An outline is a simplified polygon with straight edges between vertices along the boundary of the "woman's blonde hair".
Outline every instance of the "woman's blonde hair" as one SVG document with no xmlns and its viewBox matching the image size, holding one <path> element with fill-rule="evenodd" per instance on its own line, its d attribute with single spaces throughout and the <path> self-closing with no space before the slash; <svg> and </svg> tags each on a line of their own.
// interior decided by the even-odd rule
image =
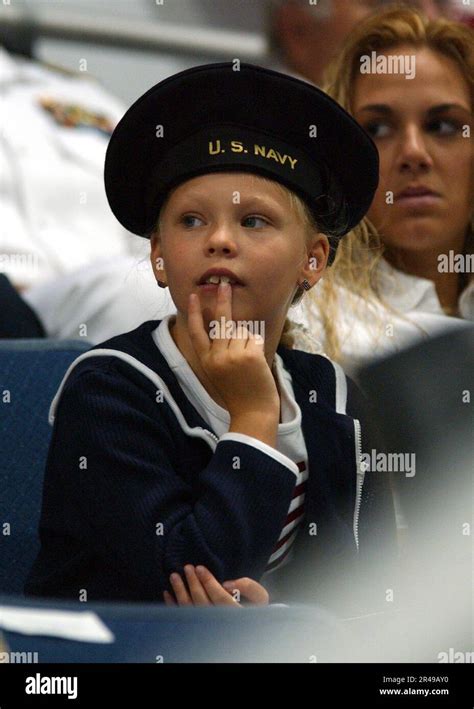
<svg viewBox="0 0 474 709">
<path fill-rule="evenodd" d="M 353 91 L 355 80 L 360 71 L 360 57 L 375 51 L 382 51 L 406 44 L 418 48 L 425 47 L 449 57 L 455 62 L 470 88 L 472 105 L 474 101 L 474 50 L 473 33 L 468 27 L 446 19 L 428 20 L 417 11 L 406 8 L 396 8 L 379 13 L 368 19 L 355 30 L 337 57 L 326 70 L 323 89 L 349 112 L 353 114 Z M 382 302 L 377 286 L 377 266 L 385 251 L 380 236 L 368 220 L 364 219 L 359 226 L 343 238 L 339 246 L 333 267 L 327 271 L 318 288 L 310 292 L 307 305 L 310 309 L 313 301 L 317 308 L 324 332 L 326 354 L 336 360 L 340 358 L 341 344 L 338 333 L 336 292 L 338 284 L 343 284 L 350 292 L 359 296 L 358 302 L 371 300 Z M 472 218 L 466 237 L 465 252 L 472 252 L 474 241 L 474 226 Z M 354 308 L 358 308 L 354 297 Z"/>
</svg>

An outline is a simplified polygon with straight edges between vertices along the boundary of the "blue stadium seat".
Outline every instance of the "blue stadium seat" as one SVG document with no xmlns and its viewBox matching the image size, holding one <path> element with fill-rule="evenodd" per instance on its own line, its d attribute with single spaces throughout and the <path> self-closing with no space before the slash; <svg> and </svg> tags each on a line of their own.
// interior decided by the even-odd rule
<svg viewBox="0 0 474 709">
<path fill-rule="evenodd" d="M 86 340 L 75 340 L 24 339 L 20 340 L 0 340 L 0 594 L 22 594 L 26 577 L 39 549 L 38 530 L 44 469 L 52 429 L 48 422 L 48 412 L 51 401 L 69 364 L 83 352 L 91 348 L 93 344 Z"/>
</svg>

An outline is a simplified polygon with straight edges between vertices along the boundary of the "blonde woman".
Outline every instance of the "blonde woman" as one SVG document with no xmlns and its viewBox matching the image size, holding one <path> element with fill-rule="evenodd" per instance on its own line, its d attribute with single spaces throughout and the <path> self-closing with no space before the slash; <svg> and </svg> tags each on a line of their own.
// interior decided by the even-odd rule
<svg viewBox="0 0 474 709">
<path fill-rule="evenodd" d="M 474 64 L 474 37 L 471 29 L 444 19 L 430 21 L 410 9 L 395 9 L 376 16 L 359 27 L 327 73 L 326 91 L 353 115 L 375 141 L 380 154 L 380 183 L 366 219 L 340 244 L 334 266 L 290 315 L 297 324 L 292 332 L 295 347 L 314 352 L 323 352 L 340 363 L 351 373 L 366 359 L 402 348 L 413 341 L 474 320 L 473 247 L 473 181 L 472 116 Z"/>
</svg>

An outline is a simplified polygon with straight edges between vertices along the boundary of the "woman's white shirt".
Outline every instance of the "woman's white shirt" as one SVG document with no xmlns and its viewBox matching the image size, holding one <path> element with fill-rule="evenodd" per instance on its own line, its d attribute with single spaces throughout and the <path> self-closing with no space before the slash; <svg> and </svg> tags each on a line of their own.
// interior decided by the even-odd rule
<svg viewBox="0 0 474 709">
<path fill-rule="evenodd" d="M 369 361 L 401 350 L 421 340 L 435 336 L 447 330 L 466 326 L 467 322 L 474 322 L 474 280 L 470 282 L 459 297 L 458 308 L 461 317 L 448 316 L 443 312 L 433 281 L 404 273 L 392 267 L 385 260 L 381 260 L 377 273 L 380 286 L 380 294 L 386 306 L 379 300 L 368 300 L 339 285 L 336 290 L 337 331 L 341 344 L 341 364 L 349 375 L 354 374 L 360 366 Z M 291 309 L 288 314 L 294 325 L 292 333 L 295 339 L 295 348 L 316 353 L 325 354 L 326 342 L 319 306 L 310 296 L 305 298 L 299 305 Z"/>
</svg>

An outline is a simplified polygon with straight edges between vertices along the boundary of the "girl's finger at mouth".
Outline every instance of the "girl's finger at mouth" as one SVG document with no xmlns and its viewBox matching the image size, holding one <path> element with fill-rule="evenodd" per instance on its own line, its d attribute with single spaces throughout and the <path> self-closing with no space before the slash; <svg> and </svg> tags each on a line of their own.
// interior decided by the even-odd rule
<svg viewBox="0 0 474 709">
<path fill-rule="evenodd" d="M 223 317 L 226 322 L 232 319 L 232 288 L 230 284 L 221 282 L 218 287 L 215 311 L 215 318 L 219 323 Z"/>
</svg>

